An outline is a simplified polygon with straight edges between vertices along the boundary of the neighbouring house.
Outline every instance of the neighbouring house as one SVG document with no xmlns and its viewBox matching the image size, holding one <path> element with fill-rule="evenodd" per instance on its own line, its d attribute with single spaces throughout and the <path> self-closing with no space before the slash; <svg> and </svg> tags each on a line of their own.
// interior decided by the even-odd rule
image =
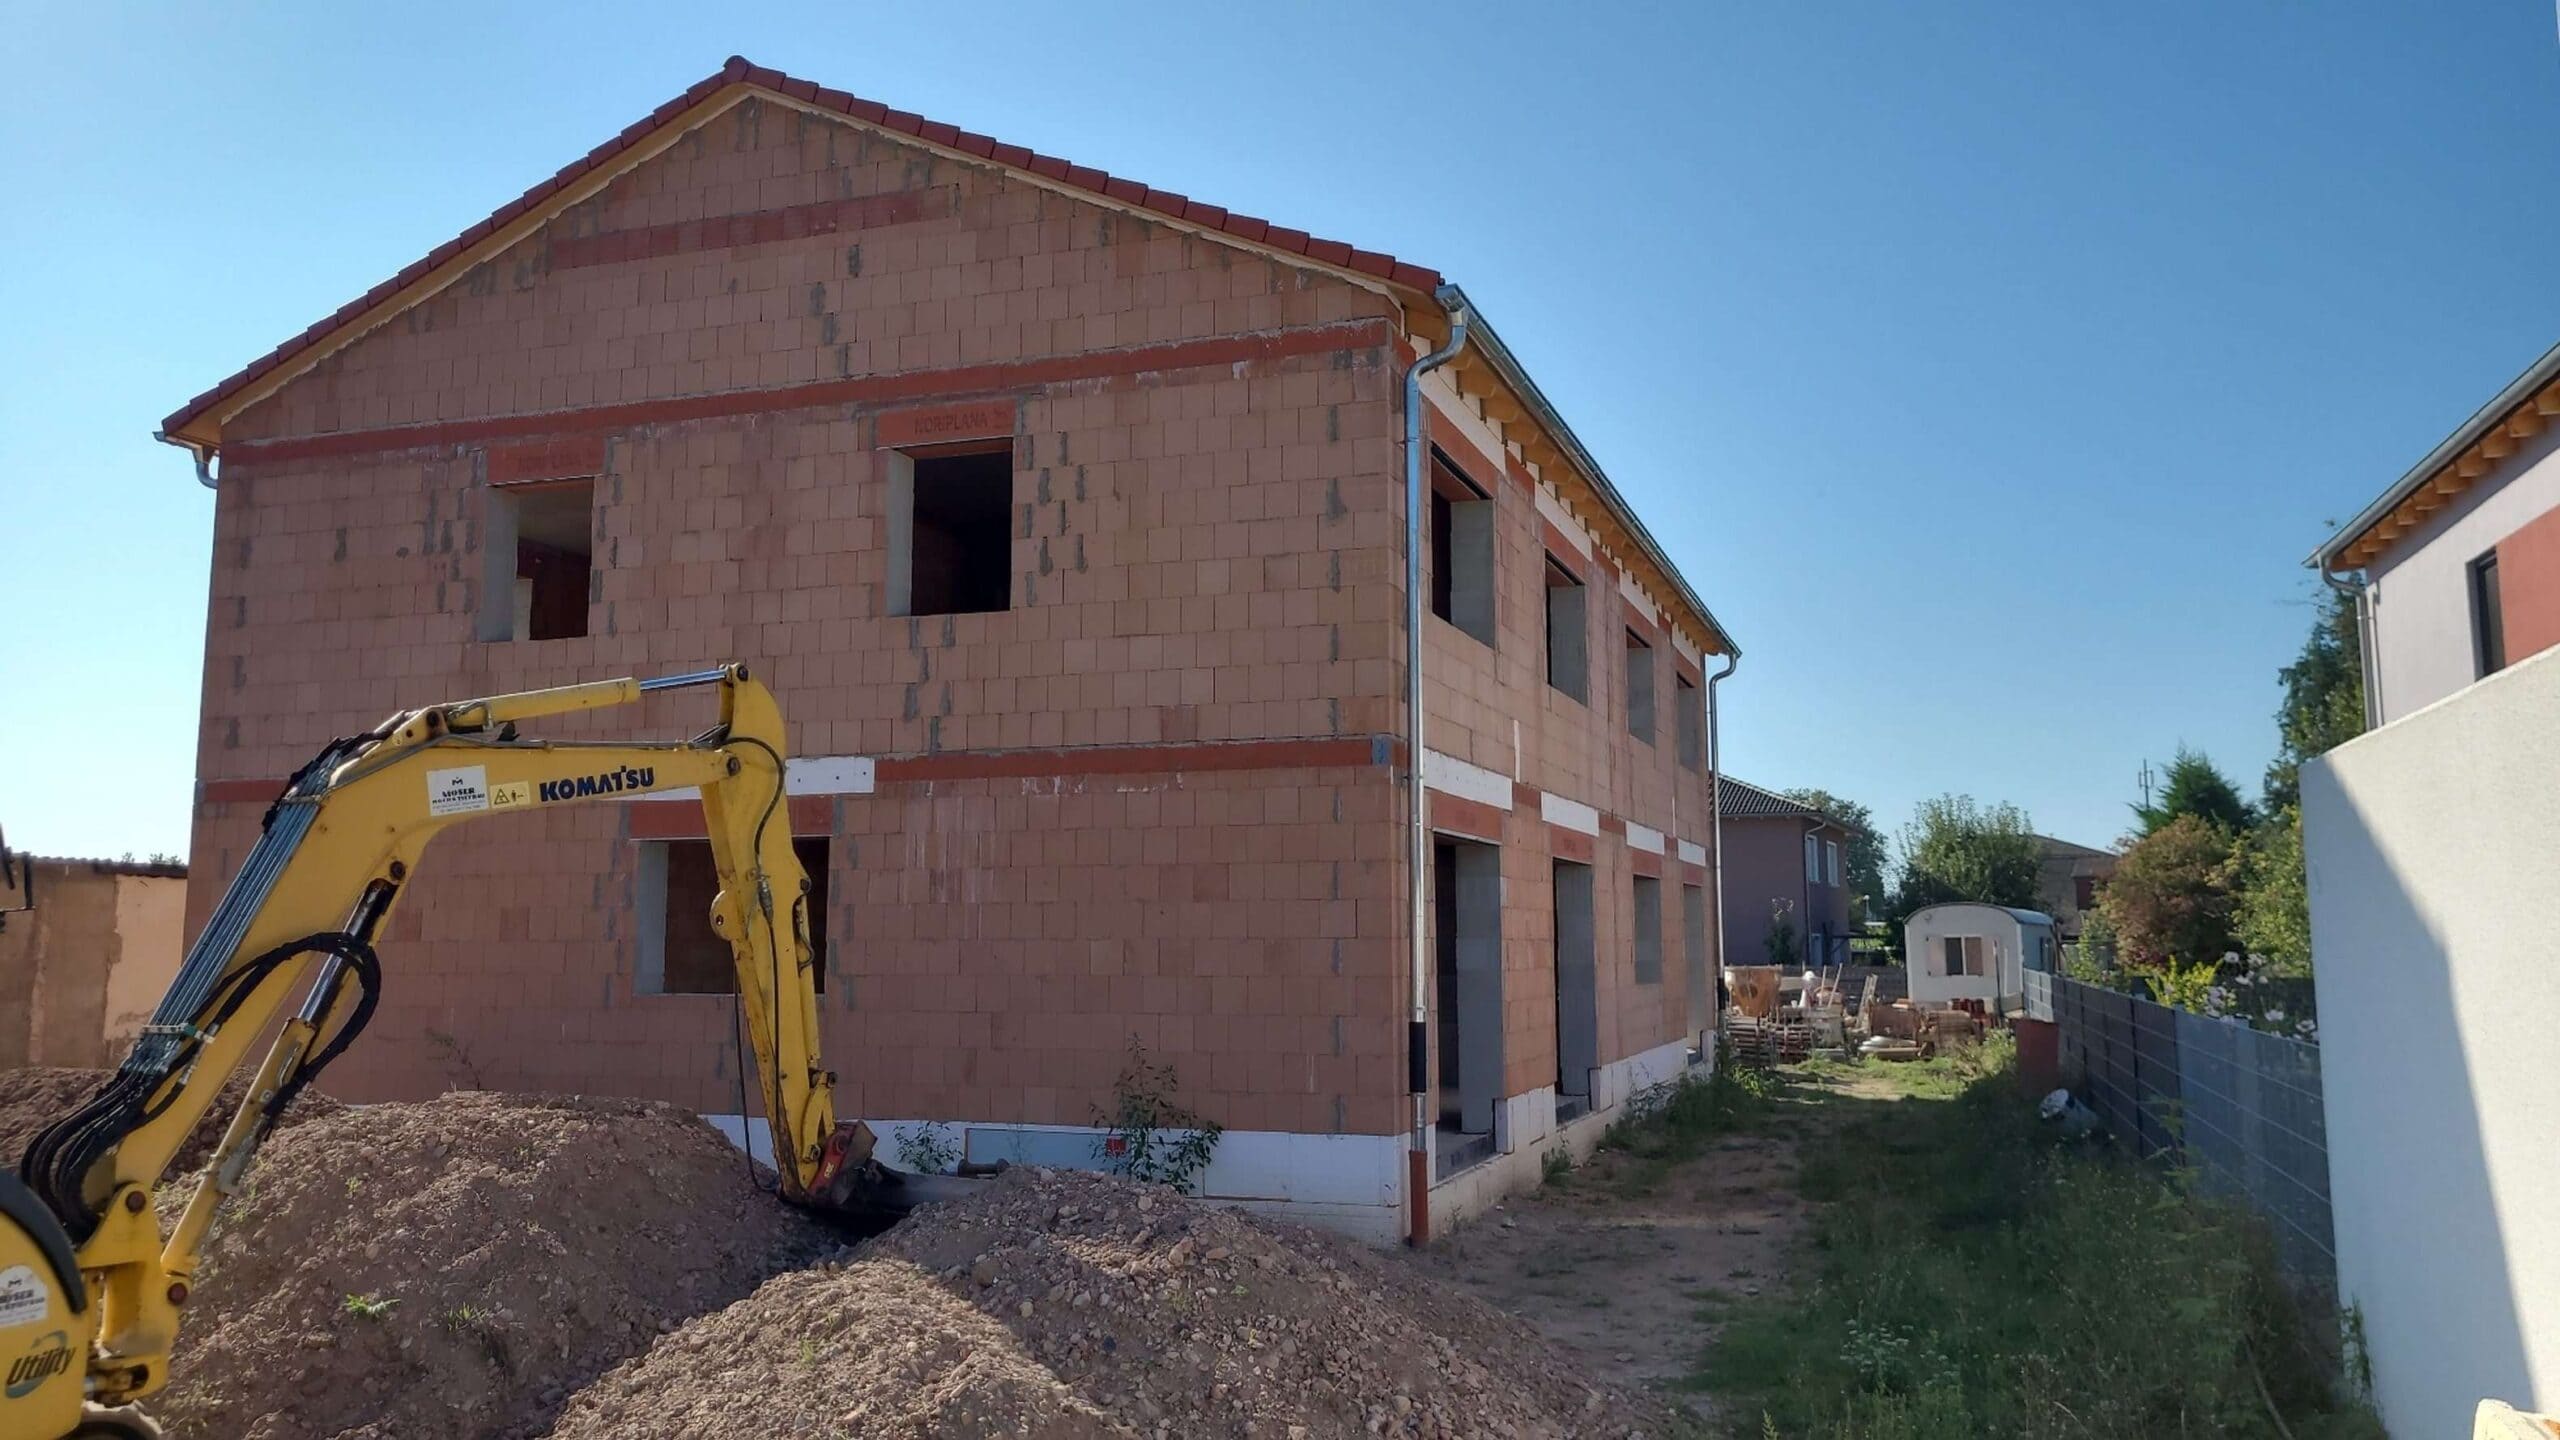
<svg viewBox="0 0 2560 1440">
<path fill-rule="evenodd" d="M 1846 846 L 1856 828 L 1816 809 L 1757 786 L 1719 774 L 1717 788 L 1726 862 L 1723 873 L 1726 945 L 1733 965 L 1771 964 L 1783 948 L 1794 965 L 1839 965 L 1849 961 L 1849 942 L 1854 936 L 1844 867 Z M 1773 949 L 1769 937 L 1783 931 L 1787 942 Z"/>
<path fill-rule="evenodd" d="M 2555 346 L 2314 551 L 2306 563 L 2331 584 L 2354 587 L 2362 642 L 2369 727 L 2410 715 L 2515 662 L 2560 644 L 2560 454 L 2560 346 Z"/>
<path fill-rule="evenodd" d="M 2536 1411 L 2560 1410 L 2560 1199 L 2552 1156 L 2560 1121 L 2560 987 L 2553 986 L 2550 920 L 2560 902 L 2560 547 L 2560 349 L 2553 349 L 2313 554 L 2328 575 L 2360 573 L 2369 731 L 2302 767 L 2302 819 L 2321 1048 L 2354 1060 L 2322 1067 L 2338 1293 L 2355 1315 L 2383 1421 L 2394 1435 L 2465 1434 L 2476 1402 L 2493 1397 Z"/>
<path fill-rule="evenodd" d="M 101 1068 L 119 1063 L 169 986 L 181 957 L 189 868 L 180 862 L 80 859 L 9 855 L 0 909 L 0 1068 L 32 1065 Z"/>
<path fill-rule="evenodd" d="M 2053 919 L 2057 941 L 2065 945 L 2079 942 L 2088 916 L 2096 910 L 2098 893 L 2113 874 L 2119 857 L 2115 852 L 2088 847 L 2039 834 L 2034 837 L 2039 851 L 2036 895 L 2039 910 Z"/>
<path fill-rule="evenodd" d="M 1092 1164 L 1095 1123 L 1133 1038 L 1179 1071 L 1183 1101 L 1228 1128 L 1203 1189 L 1379 1238 L 1420 1237 L 1538 1177 L 1545 1153 L 1589 1146 L 1630 1095 L 1692 1064 L 1714 1019 L 1709 664 L 1734 645 L 1480 312 L 1438 274 L 736 61 L 168 418 L 163 432 L 219 474 L 190 915 L 200 925 L 282 778 L 324 742 L 404 705 L 739 659 L 773 682 L 793 730 L 791 821 L 824 900 L 824 1030 L 841 1106 L 889 1138 L 947 1123 L 969 1156 Z M 663 1096 L 743 1131 L 726 961 L 702 919 L 711 884 L 699 802 L 644 798 L 491 820 L 440 839 L 387 928 L 382 1009 L 329 1085 L 355 1101 L 428 1094 L 468 1071 L 490 1087 Z M 668 696 L 551 728 L 570 739 L 689 735 L 707 717 Z M 1408 544 L 1423 555 L 1424 746 L 1415 757 L 1406 694 Z M 1456 346 L 1420 379 L 1425 526 L 1406 533 L 1407 377 L 1429 351 Z M 1426 865 L 1406 863 L 1412 762 L 1428 784 Z M 1405 921 L 1415 885 L 1426 892 L 1422 944 Z"/>
<path fill-rule="evenodd" d="M 2058 967 L 2054 920 L 2040 912 L 1980 903 L 1952 902 L 1921 907 L 1905 920 L 1905 949 L 1909 998 L 1916 1004 L 1944 1005 L 1956 1001 L 1977 1001 L 1993 1014 L 2006 1014 L 2023 1001 L 2026 971 L 2050 973 Z"/>
</svg>

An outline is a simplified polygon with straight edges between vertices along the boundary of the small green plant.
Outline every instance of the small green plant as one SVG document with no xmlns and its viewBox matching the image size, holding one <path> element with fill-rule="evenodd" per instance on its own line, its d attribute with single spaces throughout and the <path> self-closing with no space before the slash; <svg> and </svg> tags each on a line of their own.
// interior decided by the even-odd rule
<svg viewBox="0 0 2560 1440">
<path fill-rule="evenodd" d="M 2183 967 L 2171 956 L 2149 977 L 2157 1002 L 2169 1007 L 2197 1013 L 2206 1013 L 2219 975 L 2219 966 L 2212 961 L 2199 961 Z"/>
<path fill-rule="evenodd" d="M 1125 1064 L 1114 1083 L 1112 1109 L 1094 1109 L 1095 1122 L 1104 1130 L 1095 1143 L 1096 1154 L 1107 1170 L 1142 1182 L 1163 1184 L 1188 1194 L 1210 1162 L 1224 1131 L 1221 1125 L 1179 1105 L 1173 1098 L 1180 1082 L 1173 1066 L 1152 1062 L 1140 1038 L 1132 1035 Z"/>
<path fill-rule="evenodd" d="M 399 1299 L 383 1297 L 377 1294 L 349 1294 L 344 1297 L 341 1308 L 347 1313 L 360 1319 L 379 1321 L 387 1318 L 392 1310 L 400 1304 Z"/>
<path fill-rule="evenodd" d="M 899 1140 L 899 1153 L 905 1168 L 918 1174 L 950 1174 L 956 1169 L 960 1156 L 960 1149 L 948 1126 L 934 1121 L 902 1130 Z"/>
<path fill-rule="evenodd" d="M 1568 1146 L 1560 1143 L 1544 1153 L 1541 1160 L 1542 1184 L 1557 1184 L 1569 1180 L 1575 1168 L 1575 1160 Z"/>
<path fill-rule="evenodd" d="M 449 1073 L 458 1076 L 462 1088 L 478 1091 L 487 1089 L 481 1073 L 467 1046 L 454 1035 L 432 1027 L 426 1027 L 423 1034 Z"/>
<path fill-rule="evenodd" d="M 817 1343 L 814 1336 L 803 1335 L 799 1341 L 799 1367 L 806 1372 L 816 1370 L 818 1359 Z"/>
</svg>

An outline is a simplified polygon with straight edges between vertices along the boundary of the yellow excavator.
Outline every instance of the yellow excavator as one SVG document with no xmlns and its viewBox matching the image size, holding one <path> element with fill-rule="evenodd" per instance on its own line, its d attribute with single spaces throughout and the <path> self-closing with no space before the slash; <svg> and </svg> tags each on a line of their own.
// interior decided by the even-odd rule
<svg viewBox="0 0 2560 1440">
<path fill-rule="evenodd" d="M 835 1118 L 832 1074 L 820 1063 L 808 881 L 793 852 L 787 809 L 784 726 L 775 698 L 740 665 L 650 680 L 625 678 L 465 701 L 395 714 L 366 734 L 333 741 L 284 784 L 258 838 L 121 1067 L 95 1096 L 32 1141 L 16 1174 L 0 1181 L 0 1440 L 136 1440 L 159 1433 L 135 1403 L 162 1387 L 209 1223 L 285 1107 L 364 1030 L 382 980 L 373 942 L 430 840 L 448 826 L 506 813 L 694 787 L 702 799 L 719 886 L 711 923 L 733 948 L 742 1016 L 751 1038 L 782 1196 L 871 1230 L 965 1180 L 904 1174 L 874 1161 L 870 1131 Z M 659 743 L 554 742 L 520 736 L 518 722 L 635 702 L 646 693 L 716 686 L 720 720 L 694 739 Z M 172 1160 L 227 1080 L 254 1060 L 254 1077 L 181 1217 L 163 1235 L 154 1198 Z"/>
</svg>

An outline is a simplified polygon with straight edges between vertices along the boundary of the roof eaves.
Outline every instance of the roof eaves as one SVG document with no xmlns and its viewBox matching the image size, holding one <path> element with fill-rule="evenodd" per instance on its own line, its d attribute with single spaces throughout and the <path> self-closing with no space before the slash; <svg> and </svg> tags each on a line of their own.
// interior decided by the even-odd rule
<svg viewBox="0 0 2560 1440">
<path fill-rule="evenodd" d="M 1663 573 L 1680 597 L 1713 633 L 1722 655 L 1739 659 L 1740 646 L 1699 596 L 1552 403 L 1544 395 L 1474 302 L 1456 284 L 1445 284 L 1435 292 L 1443 307 L 1452 311 L 1463 305 L 1469 314 L 1469 342 L 1478 344 L 1487 360 L 1592 485 L 1651 562 Z"/>
<path fill-rule="evenodd" d="M 2334 559 L 2385 520 L 2409 498 L 2540 391 L 2560 377 L 2560 344 L 2555 345 L 2409 470 L 2386 491 L 2335 532 L 2304 561 L 2308 568 L 2331 571 Z"/>
</svg>

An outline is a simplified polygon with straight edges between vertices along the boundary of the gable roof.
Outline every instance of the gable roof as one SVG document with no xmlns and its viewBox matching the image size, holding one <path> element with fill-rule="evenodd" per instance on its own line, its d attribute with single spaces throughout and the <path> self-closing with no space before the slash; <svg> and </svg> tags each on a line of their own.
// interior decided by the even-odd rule
<svg viewBox="0 0 2560 1440">
<path fill-rule="evenodd" d="M 506 232 L 540 221 L 582 196 L 563 192 L 596 188 L 651 152 L 646 143 L 680 121 L 685 129 L 744 97 L 730 92 L 757 89 L 1007 167 L 1122 206 L 1148 210 L 1191 226 L 1337 269 L 1358 272 L 1429 297 L 1444 283 L 1437 271 L 1211 205 L 803 80 L 734 56 L 711 74 L 512 201 L 179 408 L 162 421 L 161 438 L 216 446 L 222 420 L 247 404 L 281 371 L 297 371 L 398 313 L 434 290 L 486 256 L 523 238 Z"/>
<path fill-rule="evenodd" d="M 1861 828 L 1772 791 L 1721 774 L 1716 777 L 1718 807 L 1723 818 L 1786 818 L 1815 821 L 1845 831 Z"/>
<path fill-rule="evenodd" d="M 2520 442 L 2541 432 L 2560 411 L 2560 345 L 2555 345 L 2312 553 L 2305 566 L 2326 572 L 2359 569 L 2376 559 L 2385 548 L 2493 472 L 2499 461 L 2515 452 Z"/>
<path fill-rule="evenodd" d="M 1537 465 L 1572 473 L 1595 494 L 1602 539 L 1620 539 L 1649 565 L 1705 631 L 1705 652 L 1739 657 L 1739 647 L 1472 303 L 1434 269 L 1245 215 L 835 90 L 732 56 L 723 66 L 514 200 L 175 410 L 162 422 L 156 437 L 193 451 L 207 484 L 209 458 L 222 444 L 222 424 L 353 342 L 457 282 L 480 263 L 523 241 L 560 214 L 751 95 L 767 95 L 804 110 L 834 115 L 1017 172 L 1046 187 L 1068 191 L 1122 210 L 1145 211 L 1190 230 L 1329 270 L 1369 288 L 1383 289 L 1404 309 L 1409 327 L 1433 344 L 1447 337 L 1455 313 L 1469 315 L 1468 346 L 1454 360 L 1462 396 L 1472 391 L 1487 405 L 1489 422 Z M 1495 389 L 1511 396 L 1493 414 Z"/>
</svg>

